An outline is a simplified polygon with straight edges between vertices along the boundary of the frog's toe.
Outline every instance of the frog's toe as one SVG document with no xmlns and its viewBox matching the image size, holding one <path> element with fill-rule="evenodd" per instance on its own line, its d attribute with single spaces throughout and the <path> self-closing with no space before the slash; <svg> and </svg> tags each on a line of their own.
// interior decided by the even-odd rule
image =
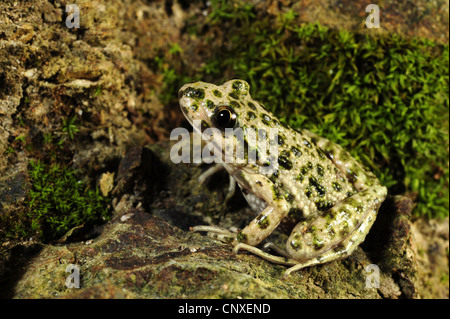
<svg viewBox="0 0 450 319">
<path fill-rule="evenodd" d="M 287 277 L 292 273 L 299 270 L 310 266 L 314 264 L 314 262 L 308 263 L 310 262 L 307 262 L 303 263 L 298 263 L 295 265 L 287 269 L 284 274 L 283 277 Z"/>
<path fill-rule="evenodd" d="M 279 247 L 273 243 L 271 242 L 269 242 L 263 245 L 262 250 L 266 252 L 270 250 L 272 250 L 279 254 L 279 255 L 283 256 L 287 258 L 291 258 L 290 254 L 284 249 Z"/>
<path fill-rule="evenodd" d="M 239 243 L 234 247 L 233 252 L 236 253 L 240 250 L 245 250 L 250 252 L 270 262 L 276 263 L 277 264 L 286 265 L 290 266 L 295 265 L 299 262 L 289 257 L 283 256 L 278 256 L 272 255 L 256 247 L 247 244 L 241 243 Z"/>
<path fill-rule="evenodd" d="M 197 225 L 199 226 L 190 227 L 190 230 L 196 232 L 207 232 L 207 236 L 217 240 L 219 240 L 223 242 L 231 242 L 235 241 L 236 237 L 237 237 L 238 229 L 233 229 L 231 230 L 224 228 L 216 226 L 202 225 Z"/>
</svg>

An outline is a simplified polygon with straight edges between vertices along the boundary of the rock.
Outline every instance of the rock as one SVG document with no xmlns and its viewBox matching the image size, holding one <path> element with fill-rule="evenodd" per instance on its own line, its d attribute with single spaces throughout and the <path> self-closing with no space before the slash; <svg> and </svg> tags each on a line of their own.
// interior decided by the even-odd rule
<svg viewBox="0 0 450 319">
<path fill-rule="evenodd" d="M 410 204 L 407 199 L 389 197 L 365 243 L 346 259 L 302 270 L 285 279 L 281 277 L 286 267 L 272 264 L 244 251 L 235 256 L 229 246 L 202 235 L 190 233 L 189 227 L 200 224 L 243 227 L 255 216 L 239 192 L 229 202 L 224 204 L 228 182 L 227 173 L 221 172 L 201 185 L 197 178 L 206 167 L 192 164 L 173 164 L 169 157 L 170 143 L 154 141 L 167 139 L 172 128 L 182 125 L 182 116 L 178 109 L 160 102 L 158 94 L 165 83 L 162 72 L 167 70 L 157 62 L 168 58 L 183 61 L 169 51 L 173 43 L 182 43 L 193 69 L 203 64 L 207 55 L 204 40 L 186 32 L 186 18 L 203 4 L 168 1 L 136 1 L 110 2 L 81 0 L 77 1 L 81 14 L 81 28 L 67 28 L 64 23 L 66 2 L 30 0 L 0 3 L 1 20 L 0 29 L 0 215 L 13 217 L 26 211 L 24 200 L 30 186 L 27 174 L 28 160 L 46 157 L 79 170 L 93 186 L 98 179 L 103 193 L 110 195 L 114 213 L 113 219 L 103 228 L 90 232 L 83 227 L 76 228 L 80 242 L 63 241 L 49 245 L 34 242 L 28 238 L 17 241 L 10 239 L 0 243 L 0 296 L 9 298 L 38 297 L 85 298 L 222 298 L 385 298 L 448 297 L 448 231 L 431 222 L 421 220 L 411 223 Z M 62 136 L 61 122 L 75 115 L 81 132 L 62 147 L 55 145 Z M 67 265 L 79 265 L 82 284 L 79 289 L 66 287 Z M 367 283 L 372 265 L 378 266 L 380 273 L 380 288 L 368 288 Z M 298 2 L 305 17 L 317 7 Z M 283 243 L 287 235 L 280 230 L 273 235 L 273 240 Z M 52 143 L 44 143 L 44 136 L 52 137 Z M 25 143 L 19 142 L 18 137 L 24 137 Z M 291 1 L 277 1 L 284 5 Z M 334 25 L 342 26 L 342 19 Z M 360 25 L 358 16 L 354 23 Z"/>
<path fill-rule="evenodd" d="M 123 158 L 118 169 L 114 194 L 122 199 L 122 208 L 106 226 L 99 237 L 90 239 L 88 244 L 82 242 L 63 245 L 49 245 L 43 248 L 17 284 L 14 292 L 14 298 L 105 298 L 109 297 L 152 298 L 346 298 L 383 298 L 416 297 L 413 273 L 414 255 L 400 258 L 408 250 L 409 206 L 401 204 L 398 212 L 391 209 L 397 206 L 383 205 L 380 214 L 386 216 L 374 230 L 382 234 L 372 236 L 363 248 L 358 248 L 354 254 L 346 259 L 297 271 L 287 278 L 282 278 L 286 267 L 270 263 L 246 252 L 234 254 L 231 247 L 201 234 L 189 232 L 189 226 L 212 223 L 224 226 L 232 225 L 241 227 L 254 216 L 238 193 L 233 197 L 231 205 L 220 204 L 227 192 L 227 177 L 217 179 L 223 181 L 221 187 L 207 182 L 201 186 L 195 181 L 202 170 L 202 166 L 190 164 L 172 164 L 169 158 L 170 144 L 164 141 L 147 148 L 132 148 Z M 67 288 L 65 284 L 68 276 L 66 269 L 71 264 L 78 265 L 80 272 L 80 288 Z M 380 268 L 380 288 L 367 286 L 366 280 L 370 274 L 366 267 L 375 264 Z M 391 235 L 387 241 L 380 243 L 379 238 L 385 236 L 384 224 L 390 219 L 395 221 L 388 228 Z M 143 198 L 150 195 L 152 199 L 142 203 Z"/>
<path fill-rule="evenodd" d="M 113 185 L 114 179 L 114 173 L 106 172 L 107 173 L 103 173 L 101 177 L 99 182 L 99 186 L 103 196 L 107 197 L 109 193 L 113 188 L 114 184 Z"/>
<path fill-rule="evenodd" d="M 377 220 L 363 245 L 367 250 L 372 251 L 372 258 L 377 265 L 397 283 L 400 293 L 395 292 L 396 297 L 415 298 L 420 297 L 417 290 L 417 259 L 414 240 L 411 236 L 411 227 L 412 229 L 411 215 L 413 203 L 412 200 L 404 196 L 392 196 L 387 198 L 383 206 L 386 208 L 378 215 Z M 383 295 L 387 297 L 393 297 L 388 293 Z"/>
<path fill-rule="evenodd" d="M 29 189 L 28 176 L 27 172 L 21 172 L 16 173 L 13 177 L 8 178 L 0 178 L 0 204 L 3 203 L 3 204 L 16 203 L 24 199 Z"/>
</svg>

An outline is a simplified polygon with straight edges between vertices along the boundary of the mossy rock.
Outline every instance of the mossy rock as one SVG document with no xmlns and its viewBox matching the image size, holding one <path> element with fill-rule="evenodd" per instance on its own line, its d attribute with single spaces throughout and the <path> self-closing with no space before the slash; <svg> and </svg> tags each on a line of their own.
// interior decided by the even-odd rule
<svg viewBox="0 0 450 319">
<path fill-rule="evenodd" d="M 154 165 L 158 168 L 163 167 L 169 179 L 158 177 L 157 168 L 141 182 L 150 181 L 159 186 L 152 191 L 154 201 L 136 208 L 142 194 L 135 197 L 125 191 L 131 189 L 115 190 L 123 205 L 116 205 L 117 210 L 113 219 L 106 226 L 100 236 L 88 242 L 44 246 L 15 286 L 12 296 L 16 298 L 90 297 L 95 298 L 110 297 L 157 298 L 382 298 L 415 297 L 419 294 L 414 287 L 416 261 L 414 254 L 406 254 L 408 263 L 396 257 L 411 249 L 408 235 L 399 240 L 392 221 L 402 219 L 405 228 L 409 228 L 410 209 L 404 209 L 399 215 L 392 203 L 411 202 L 404 198 L 395 199 L 391 198 L 382 206 L 377 223 L 381 223 L 383 229 L 373 228 L 384 238 L 382 243 L 375 234 L 370 238 L 347 259 L 304 269 L 283 278 L 286 267 L 273 264 L 245 252 L 234 254 L 230 246 L 200 234 L 189 231 L 189 227 L 201 223 L 211 223 L 226 226 L 232 225 L 239 226 L 254 216 L 239 193 L 233 197 L 231 205 L 221 205 L 227 189 L 227 178 L 219 187 L 186 183 L 186 179 L 194 182 L 204 167 L 192 164 L 173 164 L 169 158 L 170 144 L 155 144 L 148 149 L 132 150 L 123 160 L 135 168 Z M 65 287 L 65 280 L 71 274 L 65 272 L 69 264 L 79 265 L 81 280 L 79 289 Z M 376 263 L 380 268 L 380 288 L 367 288 L 366 283 L 369 273 L 365 267 Z M 412 283 L 407 290 L 395 274 L 400 269 Z M 136 195 L 136 190 L 148 188 L 137 185 L 130 190 Z M 141 162 L 144 158 L 153 158 L 153 161 Z M 138 176 L 143 174 L 138 169 L 133 173 Z M 116 185 L 121 185 L 121 181 L 116 179 Z M 141 157 L 135 154 L 148 154 Z M 175 175 L 180 178 L 171 179 Z"/>
</svg>

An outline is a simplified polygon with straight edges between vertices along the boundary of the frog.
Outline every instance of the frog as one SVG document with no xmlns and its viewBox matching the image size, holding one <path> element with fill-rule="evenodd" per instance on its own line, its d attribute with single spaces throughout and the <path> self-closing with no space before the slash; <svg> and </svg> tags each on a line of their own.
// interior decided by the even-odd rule
<svg viewBox="0 0 450 319">
<path fill-rule="evenodd" d="M 221 151 L 214 153 L 217 163 L 198 178 L 202 181 L 224 168 L 230 176 L 230 181 L 236 183 L 256 216 L 243 229 L 228 229 L 213 225 L 198 225 L 190 228 L 195 232 L 204 232 L 213 237 L 232 245 L 234 252 L 245 251 L 277 264 L 288 266 L 285 272 L 286 276 L 301 269 L 349 257 L 364 240 L 375 221 L 380 207 L 387 195 L 387 188 L 380 183 L 376 176 L 339 145 L 304 128 L 293 128 L 276 117 L 267 106 L 253 99 L 250 93 L 250 85 L 245 80 L 233 79 L 219 85 L 200 81 L 183 85 L 178 92 L 180 109 L 187 120 L 205 140 L 211 140 L 211 134 L 207 130 L 215 130 L 216 145 L 222 144 Z M 287 218 L 296 221 L 283 248 L 268 241 L 262 248 L 258 246 Z M 227 155 L 224 150 L 237 148 L 239 143 L 257 152 L 256 160 L 252 161 Z M 278 134 L 268 142 L 277 157 L 271 156 L 271 152 L 260 148 L 250 133 L 252 129 L 257 130 L 258 137 L 267 138 L 268 134 L 259 134 L 272 130 Z M 242 139 L 231 138 L 227 132 L 242 131 Z M 261 170 L 271 164 L 272 170 Z M 230 186 L 229 191 L 233 192 L 235 187 Z"/>
</svg>

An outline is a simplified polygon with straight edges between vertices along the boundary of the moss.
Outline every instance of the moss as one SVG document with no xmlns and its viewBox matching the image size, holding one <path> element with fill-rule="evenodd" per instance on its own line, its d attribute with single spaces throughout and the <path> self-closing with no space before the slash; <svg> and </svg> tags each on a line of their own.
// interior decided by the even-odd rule
<svg viewBox="0 0 450 319">
<path fill-rule="evenodd" d="M 212 10 L 207 20 L 211 29 L 217 27 L 224 31 L 223 38 L 228 40 L 223 45 L 212 46 L 211 59 L 191 73 L 189 81 L 199 78 L 219 84 L 229 78 L 242 78 L 250 84 L 252 97 L 264 103 L 282 121 L 296 129 L 307 128 L 343 146 L 379 177 L 382 183 L 388 187 L 391 194 L 412 193 L 416 198 L 417 203 L 416 214 L 443 217 L 448 215 L 449 207 L 448 176 L 448 115 L 449 99 L 448 78 L 449 54 L 448 45 L 436 43 L 430 40 L 417 38 L 407 38 L 394 34 L 380 34 L 372 35 L 330 29 L 319 24 L 301 24 L 293 10 L 275 17 L 266 15 L 260 17 L 252 5 L 239 1 L 212 1 Z M 165 78 L 166 87 L 175 90 L 183 83 L 189 72 L 164 71 L 170 75 Z"/>
<path fill-rule="evenodd" d="M 63 119 L 63 123 L 62 124 L 63 128 L 62 131 L 68 135 L 71 140 L 75 139 L 74 138 L 74 135 L 79 132 L 79 130 L 76 123 L 76 116 L 72 116 L 66 119 Z"/>
<path fill-rule="evenodd" d="M 49 241 L 58 238 L 73 228 L 84 224 L 89 225 L 109 219 L 109 212 L 107 208 L 107 200 L 100 194 L 98 189 L 92 190 L 83 182 L 77 178 L 74 171 L 69 168 L 57 164 L 47 165 L 39 161 L 32 161 L 29 165 L 29 173 L 31 186 L 26 199 L 28 210 L 22 213 L 18 218 L 10 219 L 6 216 L 2 216 L 2 231 L 7 238 L 28 237 L 35 236 L 42 241 Z"/>
</svg>

